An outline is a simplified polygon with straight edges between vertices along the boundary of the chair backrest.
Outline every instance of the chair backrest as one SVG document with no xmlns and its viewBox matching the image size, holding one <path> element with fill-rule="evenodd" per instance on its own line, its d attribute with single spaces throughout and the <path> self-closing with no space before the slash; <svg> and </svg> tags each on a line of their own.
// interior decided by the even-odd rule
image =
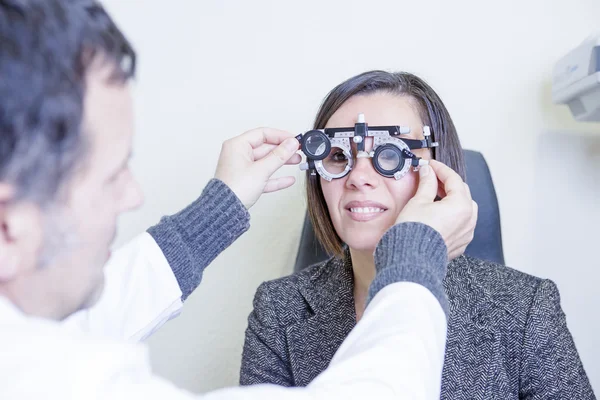
<svg viewBox="0 0 600 400">
<path fill-rule="evenodd" d="M 492 178 L 486 161 L 481 153 L 470 150 L 464 150 L 467 178 L 467 183 L 471 190 L 472 196 L 478 205 L 478 219 L 473 240 L 466 249 L 465 254 L 484 260 L 504 264 L 499 206 Z M 295 265 L 295 272 L 306 267 L 330 258 L 316 238 L 310 219 L 306 214 Z"/>
</svg>

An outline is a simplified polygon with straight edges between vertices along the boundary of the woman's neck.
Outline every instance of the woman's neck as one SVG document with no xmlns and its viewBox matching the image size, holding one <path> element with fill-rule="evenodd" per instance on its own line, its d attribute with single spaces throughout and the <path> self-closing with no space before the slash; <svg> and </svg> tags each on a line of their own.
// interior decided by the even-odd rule
<svg viewBox="0 0 600 400">
<path fill-rule="evenodd" d="M 368 294 L 369 287 L 375 276 L 375 269 L 373 252 L 371 251 L 356 250 L 350 249 L 354 279 L 354 297 L 357 323 L 360 319 L 366 306 L 366 301 Z"/>
</svg>

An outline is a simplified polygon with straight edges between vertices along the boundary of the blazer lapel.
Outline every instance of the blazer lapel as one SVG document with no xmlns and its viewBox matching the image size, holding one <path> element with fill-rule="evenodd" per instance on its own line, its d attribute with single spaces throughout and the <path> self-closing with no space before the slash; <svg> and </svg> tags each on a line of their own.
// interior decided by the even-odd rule
<svg viewBox="0 0 600 400">
<path fill-rule="evenodd" d="M 451 264 L 448 269 L 448 273 L 444 282 L 450 303 L 450 314 L 447 337 L 445 360 L 443 370 L 441 398 L 457 400 L 462 399 L 493 399 L 493 369 L 492 360 L 497 359 L 497 353 L 499 349 L 499 339 L 492 328 L 491 319 L 494 313 L 492 303 L 486 300 L 487 296 L 480 288 L 471 285 L 471 281 L 459 275 L 467 272 L 455 267 Z"/>
<path fill-rule="evenodd" d="M 292 374 L 295 386 L 305 386 L 327 367 L 340 345 L 356 324 L 355 310 L 353 292 L 353 278 L 352 269 L 348 260 L 332 259 L 325 268 L 321 268 L 315 275 L 306 277 L 307 281 L 299 283 L 300 291 L 312 312 L 310 317 L 288 327 L 286 331 Z"/>
</svg>

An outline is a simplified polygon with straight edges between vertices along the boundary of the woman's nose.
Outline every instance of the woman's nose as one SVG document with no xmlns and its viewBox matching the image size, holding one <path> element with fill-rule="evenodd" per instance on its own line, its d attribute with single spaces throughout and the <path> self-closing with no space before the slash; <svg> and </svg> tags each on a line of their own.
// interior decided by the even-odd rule
<svg viewBox="0 0 600 400">
<path fill-rule="evenodd" d="M 376 188 L 378 185 L 381 177 L 380 176 L 373 167 L 371 158 L 363 157 L 358 157 L 355 161 L 346 181 L 346 186 L 351 189 L 360 190 L 372 188 Z"/>
</svg>

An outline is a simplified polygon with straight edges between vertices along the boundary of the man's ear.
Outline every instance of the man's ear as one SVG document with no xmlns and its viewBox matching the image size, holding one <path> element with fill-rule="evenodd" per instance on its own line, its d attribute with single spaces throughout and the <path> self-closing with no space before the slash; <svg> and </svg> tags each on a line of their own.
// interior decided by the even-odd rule
<svg viewBox="0 0 600 400">
<path fill-rule="evenodd" d="M 8 225 L 8 215 L 9 205 L 14 197 L 14 191 L 11 185 L 0 182 L 0 282 L 4 282 L 13 279 L 17 271 L 16 249 L 10 247 L 11 242 Z"/>
<path fill-rule="evenodd" d="M 0 182 L 0 283 L 10 281 L 23 272 L 36 266 L 37 256 L 43 243 L 43 223 L 41 207 L 35 203 L 16 199 L 16 192 L 13 186 Z"/>
</svg>

